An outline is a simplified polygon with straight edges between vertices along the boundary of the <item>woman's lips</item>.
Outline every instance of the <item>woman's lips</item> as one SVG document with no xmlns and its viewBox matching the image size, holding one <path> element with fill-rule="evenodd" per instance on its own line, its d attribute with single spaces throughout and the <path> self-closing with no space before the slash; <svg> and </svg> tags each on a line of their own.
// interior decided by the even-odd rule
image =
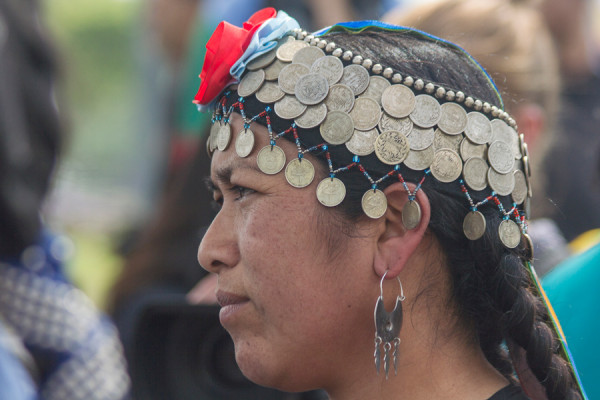
<svg viewBox="0 0 600 400">
<path fill-rule="evenodd" d="M 246 297 L 237 295 L 232 293 L 219 290 L 216 294 L 217 300 L 221 308 L 219 315 L 220 321 L 223 325 L 234 316 L 235 313 L 242 308 L 250 300 Z"/>
</svg>

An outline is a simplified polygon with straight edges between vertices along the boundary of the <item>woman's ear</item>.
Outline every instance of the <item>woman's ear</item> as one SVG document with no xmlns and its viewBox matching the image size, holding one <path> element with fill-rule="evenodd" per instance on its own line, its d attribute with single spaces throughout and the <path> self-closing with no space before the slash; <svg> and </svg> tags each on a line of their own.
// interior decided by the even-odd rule
<svg viewBox="0 0 600 400">
<path fill-rule="evenodd" d="M 384 190 L 387 198 L 388 208 L 383 218 L 385 226 L 378 236 L 377 249 L 374 262 L 374 268 L 377 275 L 382 276 L 387 271 L 387 278 L 393 278 L 400 273 L 422 241 L 430 220 L 430 204 L 427 196 L 421 189 L 417 192 L 412 204 L 403 185 L 399 182 L 391 185 Z M 408 187 L 411 192 L 415 191 L 416 185 L 407 182 Z"/>
</svg>

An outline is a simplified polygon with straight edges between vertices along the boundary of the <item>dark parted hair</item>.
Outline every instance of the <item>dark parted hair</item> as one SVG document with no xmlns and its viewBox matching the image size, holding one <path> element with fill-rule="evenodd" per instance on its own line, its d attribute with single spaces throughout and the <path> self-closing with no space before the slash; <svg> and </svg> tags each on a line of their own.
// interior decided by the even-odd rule
<svg viewBox="0 0 600 400">
<path fill-rule="evenodd" d="M 534 292 L 534 285 L 524 263 L 528 254 L 524 241 L 514 249 L 505 248 L 498 237 L 498 227 L 502 219 L 497 207 L 492 203 L 479 208 L 486 218 L 487 225 L 484 237 L 472 242 L 463 234 L 463 220 L 469 211 L 469 204 L 458 183 L 441 183 L 430 176 L 424 182 L 422 188 L 428 196 L 431 206 L 429 229 L 435 236 L 444 251 L 451 275 L 452 295 L 460 317 L 467 325 L 474 327 L 475 336 L 489 362 L 512 382 L 515 370 L 505 346 L 515 344 L 525 349 L 528 366 L 545 388 L 550 400 L 581 399 L 569 364 L 558 352 L 559 345 L 543 302 Z M 501 108 L 497 91 L 483 70 L 467 55 L 456 47 L 411 31 L 394 32 L 377 30 L 367 30 L 360 33 L 336 32 L 326 34 L 325 39 L 335 42 L 337 46 L 400 72 L 405 76 L 422 79 L 476 98 Z M 335 176 L 345 184 L 347 192 L 344 201 L 335 209 L 342 213 L 349 225 L 360 218 L 366 218 L 361 208 L 361 197 L 371 185 L 359 170 L 352 169 Z M 391 171 L 391 167 L 380 162 L 375 155 L 360 157 L 360 162 L 375 180 Z M 353 155 L 343 146 L 329 146 L 334 169 L 351 164 Z M 299 129 L 301 143 L 307 148 L 323 142 L 317 128 L 307 130 Z M 244 106 L 247 114 L 251 116 L 264 110 L 265 106 L 253 96 L 246 98 Z M 419 183 L 424 171 L 414 171 L 402 166 L 400 171 L 407 182 Z M 280 132 L 289 127 L 290 123 L 271 114 L 271 121 L 274 132 Z M 481 200 L 490 194 L 490 189 L 479 192 L 470 192 L 475 201 Z M 508 197 L 499 197 L 506 209 L 510 209 L 512 203 Z M 388 178 L 379 185 L 380 190 L 397 180 Z M 326 159 L 323 153 L 316 155 L 326 167 Z M 227 99 L 230 103 L 236 100 L 235 93 Z"/>
<path fill-rule="evenodd" d="M 39 208 L 45 196 L 61 145 L 61 132 L 57 108 L 53 95 L 57 69 L 53 50 L 48 41 L 48 34 L 43 30 L 38 13 L 38 2 L 34 0 L 2 0 L 0 4 L 0 257 L 10 257 L 18 255 L 23 249 L 37 240 L 41 226 Z"/>
</svg>

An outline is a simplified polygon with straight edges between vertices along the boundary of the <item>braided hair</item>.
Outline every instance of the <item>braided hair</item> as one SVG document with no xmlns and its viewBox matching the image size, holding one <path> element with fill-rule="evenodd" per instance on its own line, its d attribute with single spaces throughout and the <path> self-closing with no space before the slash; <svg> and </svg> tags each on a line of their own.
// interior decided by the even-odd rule
<svg viewBox="0 0 600 400">
<path fill-rule="evenodd" d="M 426 179 L 422 186 L 428 197 L 431 207 L 429 229 L 435 236 L 445 253 L 451 277 L 452 295 L 461 319 L 473 327 L 474 335 L 489 362 L 509 380 L 514 382 L 515 366 L 506 347 L 523 350 L 529 368 L 543 386 L 550 400 L 581 399 L 570 365 L 558 352 L 559 344 L 543 302 L 535 293 L 534 284 L 524 264 L 527 259 L 527 249 L 523 240 L 515 249 L 508 249 L 499 241 L 498 228 L 501 220 L 495 207 L 482 207 L 478 210 L 484 214 L 487 223 L 485 235 L 474 242 L 466 238 L 462 229 L 463 219 L 470 209 L 458 183 L 441 183 L 434 179 Z M 327 33 L 325 38 L 346 49 L 387 66 L 397 66 L 402 73 L 457 90 L 502 108 L 502 102 L 495 86 L 483 69 L 460 48 L 417 32 L 405 31 L 394 32 L 377 30 L 366 30 L 359 33 L 337 32 Z M 361 208 L 361 199 L 365 189 L 365 182 L 361 172 L 351 170 L 337 176 L 346 185 L 346 198 L 336 209 L 350 225 L 359 218 L 366 218 Z M 390 167 L 383 164 L 373 154 L 361 158 L 361 163 L 372 176 L 384 176 Z M 350 164 L 353 155 L 343 146 L 330 146 L 329 151 L 336 167 Z M 303 146 L 310 147 L 322 142 L 319 133 L 313 129 L 302 135 Z M 264 110 L 264 105 L 251 96 L 244 101 L 247 112 L 257 114 Z M 418 183 L 423 172 L 403 168 L 402 173 L 406 181 Z M 270 121 L 274 130 L 281 131 L 289 127 L 289 123 L 274 116 Z M 484 198 L 489 194 L 484 191 L 470 193 L 475 200 Z M 506 197 L 499 197 L 504 206 L 510 207 L 511 201 Z M 382 190 L 393 182 L 386 180 L 378 186 Z M 317 158 L 326 163 L 324 154 L 316 154 Z"/>
</svg>

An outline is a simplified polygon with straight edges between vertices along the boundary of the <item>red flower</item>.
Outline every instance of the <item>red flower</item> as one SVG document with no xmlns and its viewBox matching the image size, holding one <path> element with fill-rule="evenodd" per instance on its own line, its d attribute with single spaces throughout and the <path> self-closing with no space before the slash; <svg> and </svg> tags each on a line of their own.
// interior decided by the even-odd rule
<svg viewBox="0 0 600 400">
<path fill-rule="evenodd" d="M 231 68 L 244 53 L 257 29 L 268 19 L 276 17 L 277 11 L 273 8 L 269 7 L 256 12 L 245 22 L 241 28 L 228 23 L 224 21 L 220 23 L 206 45 L 206 53 L 202 70 L 200 75 L 201 81 L 200 87 L 194 99 L 194 103 L 204 105 L 208 104 L 217 97 L 222 90 L 231 82 L 233 78 L 229 72 Z"/>
</svg>

